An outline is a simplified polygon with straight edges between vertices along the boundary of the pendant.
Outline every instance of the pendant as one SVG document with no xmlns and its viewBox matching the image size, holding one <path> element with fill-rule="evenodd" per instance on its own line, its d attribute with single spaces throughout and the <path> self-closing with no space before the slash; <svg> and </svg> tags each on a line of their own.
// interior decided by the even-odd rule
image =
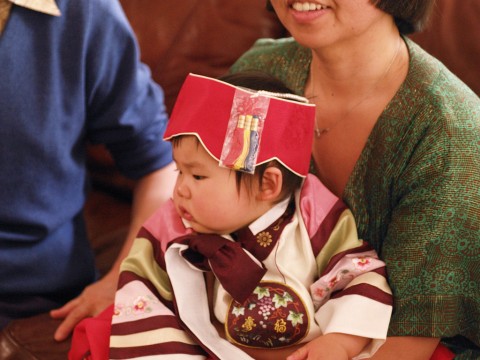
<svg viewBox="0 0 480 360">
<path fill-rule="evenodd" d="M 316 138 L 320 138 L 323 135 L 329 132 L 330 128 L 324 128 L 318 129 L 320 128 L 315 128 L 315 130 L 314 130 Z"/>
</svg>

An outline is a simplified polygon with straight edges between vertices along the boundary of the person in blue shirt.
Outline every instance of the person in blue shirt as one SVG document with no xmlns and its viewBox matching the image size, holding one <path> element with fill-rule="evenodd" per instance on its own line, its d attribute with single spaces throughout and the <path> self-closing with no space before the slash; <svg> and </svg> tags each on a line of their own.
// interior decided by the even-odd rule
<svg viewBox="0 0 480 360">
<path fill-rule="evenodd" d="M 3 0 L 0 6 L 0 62 L 3 66 L 0 77 L 0 329 L 11 320 L 51 310 L 52 317 L 64 319 L 54 335 L 57 340 L 65 339 L 78 321 L 87 316 L 95 315 L 113 301 L 120 263 L 141 224 L 159 205 L 169 198 L 175 181 L 170 145 L 162 141 L 167 118 L 162 89 L 153 82 L 149 69 L 140 62 L 139 49 L 134 34 L 118 1 L 114 0 L 42 0 L 19 5 Z M 123 174 L 137 180 L 134 191 L 132 219 L 126 241 L 117 261 L 103 278 L 98 279 L 93 254 L 88 242 L 82 211 L 88 190 L 86 162 L 86 147 L 88 143 L 106 145 Z"/>
</svg>

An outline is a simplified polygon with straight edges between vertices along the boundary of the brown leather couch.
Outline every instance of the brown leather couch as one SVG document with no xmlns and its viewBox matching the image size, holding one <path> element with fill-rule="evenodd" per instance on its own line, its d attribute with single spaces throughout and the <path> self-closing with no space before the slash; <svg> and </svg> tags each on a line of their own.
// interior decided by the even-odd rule
<svg viewBox="0 0 480 360">
<path fill-rule="evenodd" d="M 225 73 L 234 61 L 260 37 L 284 37 L 286 33 L 273 14 L 265 11 L 265 0 L 180 0 L 120 0 L 137 36 L 142 53 L 142 60 L 150 66 L 153 78 L 161 85 L 165 92 L 167 110 L 171 110 L 176 96 L 185 77 L 190 72 L 215 77 Z M 132 182 L 122 176 L 115 170 L 112 161 L 104 147 L 90 147 L 89 165 L 93 187 L 85 208 L 89 235 L 96 253 L 97 265 L 102 273 L 108 270 L 116 256 L 122 243 L 129 219 Z M 12 321 L 0 334 L 0 360 L 66 360 L 71 341 L 58 343 L 53 340 L 53 333 L 60 322 L 51 319 L 47 313 L 30 318 Z"/>
<path fill-rule="evenodd" d="M 287 35 L 283 27 L 279 24 L 274 15 L 264 10 L 264 0 L 182 0 L 181 4 L 173 0 L 120 0 L 139 40 L 143 61 L 150 66 L 154 79 L 161 84 L 165 92 L 167 109 L 171 110 L 177 93 L 186 75 L 190 72 L 211 76 L 222 75 L 235 60 L 259 37 L 282 37 Z M 88 229 L 92 243 L 97 255 L 97 264 L 102 273 L 109 268 L 121 245 L 129 219 L 131 183 L 116 171 L 108 154 L 102 147 L 91 147 L 89 163 L 91 172 L 93 188 L 85 208 Z M 439 58 L 480 95 L 480 44 L 477 40 L 480 12 L 480 0 L 439 0 L 431 26 L 424 32 L 411 37 Z M 30 360 L 36 359 L 65 360 L 70 345 L 69 340 L 58 344 L 53 339 L 53 333 L 59 322 L 49 318 L 47 313 L 30 318 L 13 321 L 0 333 L 0 360 Z"/>
<path fill-rule="evenodd" d="M 433 13 L 432 20 L 426 30 L 410 37 L 418 43 L 426 50 L 439 59 L 452 71 L 480 96 L 480 43 L 479 39 L 480 29 L 480 1 L 476 0 L 438 0 Z"/>
</svg>

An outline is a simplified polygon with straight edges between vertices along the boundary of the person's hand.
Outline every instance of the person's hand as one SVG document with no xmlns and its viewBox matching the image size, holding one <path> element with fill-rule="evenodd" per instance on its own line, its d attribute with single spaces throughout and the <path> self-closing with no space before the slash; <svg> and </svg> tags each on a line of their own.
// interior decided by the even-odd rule
<svg viewBox="0 0 480 360">
<path fill-rule="evenodd" d="M 319 337 L 311 341 L 288 356 L 286 360 L 348 360 L 349 358 L 346 350 L 339 342 L 330 340 L 327 333 L 327 335 Z"/>
<path fill-rule="evenodd" d="M 359 354 L 361 351 L 371 340 L 367 338 L 341 333 L 328 333 L 328 334 L 320 336 L 311 341 L 288 356 L 286 360 L 348 360 Z"/>
<path fill-rule="evenodd" d="M 63 341 L 68 337 L 78 323 L 85 318 L 91 316 L 96 316 L 108 306 L 114 302 L 114 298 L 117 285 L 117 277 L 109 273 L 102 279 L 86 287 L 82 293 L 77 298 L 73 299 L 60 308 L 50 311 L 50 317 L 57 319 L 64 319 L 57 329 L 54 335 L 54 339 L 58 341 Z"/>
</svg>

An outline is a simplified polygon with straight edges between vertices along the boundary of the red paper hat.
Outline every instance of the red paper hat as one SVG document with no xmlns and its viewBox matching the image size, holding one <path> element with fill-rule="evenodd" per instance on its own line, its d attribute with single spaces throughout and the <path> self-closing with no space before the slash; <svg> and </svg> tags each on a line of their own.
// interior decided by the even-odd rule
<svg viewBox="0 0 480 360">
<path fill-rule="evenodd" d="M 174 107 L 164 137 L 165 141 L 180 135 L 195 135 L 210 155 L 219 161 L 220 165 L 240 170 L 276 159 L 297 175 L 304 176 L 308 173 L 310 162 L 314 129 L 315 113 L 314 105 L 276 97 L 286 95 L 259 91 L 255 91 L 237 87 L 219 80 L 193 74 L 189 74 L 181 88 Z"/>
</svg>

